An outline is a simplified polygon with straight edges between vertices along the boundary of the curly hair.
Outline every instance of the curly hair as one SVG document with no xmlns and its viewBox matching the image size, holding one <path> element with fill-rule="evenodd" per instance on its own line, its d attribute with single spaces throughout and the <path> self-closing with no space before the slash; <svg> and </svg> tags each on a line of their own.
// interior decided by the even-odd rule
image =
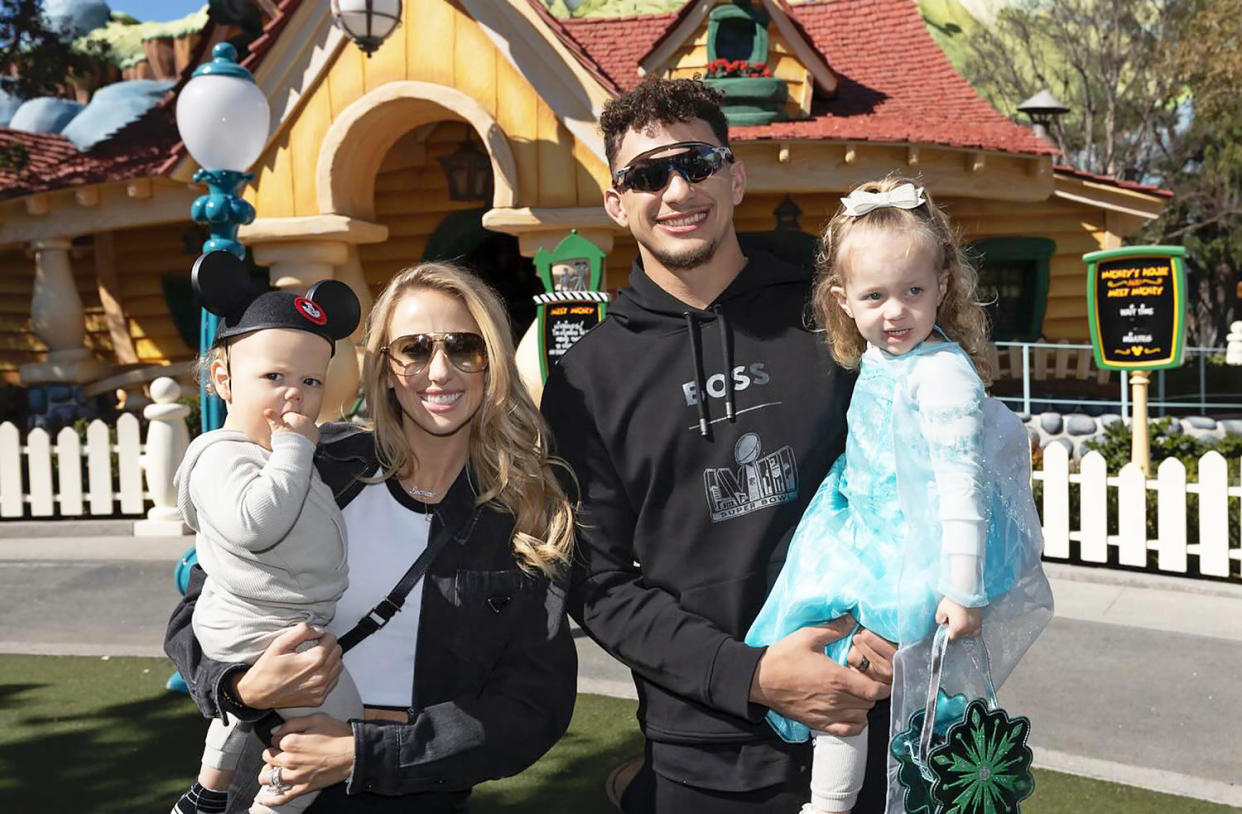
<svg viewBox="0 0 1242 814">
<path fill-rule="evenodd" d="M 600 117 L 600 126 L 604 136 L 606 155 L 611 169 L 626 133 L 632 131 L 640 132 L 654 125 L 703 120 L 710 126 L 721 146 L 728 146 L 728 124 L 722 109 L 723 95 L 699 80 L 691 79 L 664 79 L 650 75 L 635 88 L 609 101 L 605 106 Z"/>
<path fill-rule="evenodd" d="M 418 463 L 404 436 L 400 406 L 390 385 L 391 377 L 386 357 L 381 351 L 391 338 L 388 334 L 390 319 L 402 297 L 420 290 L 437 290 L 460 300 L 478 326 L 487 347 L 488 364 L 482 405 L 472 420 L 469 448 L 470 467 L 479 482 L 478 504 L 490 502 L 514 517 L 515 527 L 512 544 L 518 564 L 525 570 L 556 578 L 570 561 L 574 537 L 574 511 L 551 467 L 563 464 L 548 453 L 549 432 L 542 417 L 519 379 L 508 318 L 498 296 L 480 278 L 450 263 L 427 262 L 398 272 L 375 302 L 366 322 L 363 388 L 372 412 L 378 455 L 382 468 L 379 480 L 416 469 Z"/>
<path fill-rule="evenodd" d="M 936 321 L 945 334 L 968 354 L 985 385 L 991 383 L 993 372 L 987 351 L 988 317 L 976 297 L 977 274 L 961 250 L 958 231 L 925 190 L 926 203 L 913 209 L 881 207 L 859 216 L 847 215 L 842 205 L 826 226 L 821 239 L 821 252 L 817 259 L 818 271 L 813 293 L 813 310 L 817 323 L 824 328 L 831 353 L 838 363 L 849 369 L 857 368 L 866 344 L 854 321 L 836 302 L 831 289 L 845 286 L 847 250 L 858 250 L 850 242 L 879 231 L 894 232 L 925 240 L 938 249 L 937 268 L 947 276 L 947 290 L 937 308 Z M 865 182 L 854 189 L 869 192 L 888 192 L 904 184 L 920 185 L 917 181 L 893 173 L 882 179 Z"/>
</svg>

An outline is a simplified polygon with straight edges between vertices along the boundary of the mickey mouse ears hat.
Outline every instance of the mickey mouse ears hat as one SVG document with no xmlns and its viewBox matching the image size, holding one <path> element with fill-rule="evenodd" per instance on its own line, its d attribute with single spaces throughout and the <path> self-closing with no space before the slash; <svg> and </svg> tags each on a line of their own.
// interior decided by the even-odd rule
<svg viewBox="0 0 1242 814">
<path fill-rule="evenodd" d="M 269 291 L 253 297 L 246 263 L 226 251 L 215 251 L 200 256 L 193 265 L 192 276 L 193 289 L 206 310 L 222 318 L 213 346 L 219 346 L 229 339 L 263 329 L 285 329 L 304 330 L 322 337 L 335 349 L 335 341 L 350 335 L 359 324 L 361 313 L 359 300 L 347 284 L 334 280 L 325 280 L 312 285 L 304 297 L 281 291 Z"/>
</svg>

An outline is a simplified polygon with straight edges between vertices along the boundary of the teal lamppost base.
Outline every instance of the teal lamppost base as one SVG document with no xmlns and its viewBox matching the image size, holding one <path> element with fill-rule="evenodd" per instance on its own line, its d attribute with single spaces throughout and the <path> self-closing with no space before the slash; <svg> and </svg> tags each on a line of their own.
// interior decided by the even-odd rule
<svg viewBox="0 0 1242 814">
<path fill-rule="evenodd" d="M 208 226 L 211 236 L 202 246 L 203 254 L 219 250 L 228 251 L 239 259 L 244 259 L 245 247 L 235 239 L 239 226 L 252 223 L 256 215 L 254 207 L 235 193 L 240 186 L 253 178 L 253 174 L 228 170 L 213 170 L 199 169 L 192 178 L 195 183 L 205 183 L 208 187 L 208 193 L 201 196 L 192 203 L 190 213 L 194 221 Z"/>
<path fill-rule="evenodd" d="M 211 236 L 201 247 L 204 254 L 214 251 L 228 251 L 239 259 L 244 259 L 246 249 L 236 238 L 239 226 L 253 222 L 256 214 L 254 207 L 235 193 L 240 186 L 253 178 L 253 174 L 236 171 L 199 169 L 192 178 L 195 183 L 206 183 L 209 191 L 192 202 L 190 214 L 194 221 L 208 226 Z M 201 428 L 204 433 L 221 427 L 226 413 L 224 402 L 217 396 L 208 392 L 206 381 L 200 383 Z M 213 343 L 219 323 L 217 316 L 203 310 L 201 314 L 199 344 L 200 354 L 206 352 Z"/>
</svg>

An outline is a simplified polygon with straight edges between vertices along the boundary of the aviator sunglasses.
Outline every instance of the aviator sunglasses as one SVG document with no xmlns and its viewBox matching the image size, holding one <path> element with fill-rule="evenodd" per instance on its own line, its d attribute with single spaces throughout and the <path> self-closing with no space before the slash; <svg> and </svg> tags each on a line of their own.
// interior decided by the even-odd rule
<svg viewBox="0 0 1242 814">
<path fill-rule="evenodd" d="M 690 141 L 663 145 L 641 154 L 627 165 L 615 171 L 612 178 L 614 188 L 619 192 L 631 190 L 648 193 L 658 192 L 668 184 L 671 175 L 674 171 L 689 183 L 700 183 L 718 172 L 726 163 L 734 161 L 733 152 L 727 147 L 711 145 L 703 142 Z M 646 158 L 648 154 L 681 148 L 681 152 L 669 156 L 657 158 Z"/>
<path fill-rule="evenodd" d="M 486 344 L 482 336 L 472 332 L 449 332 L 445 333 L 421 333 L 406 335 L 394 339 L 381 349 L 397 368 L 402 375 L 411 376 L 421 373 L 430 363 L 437 349 L 442 348 L 451 364 L 463 373 L 475 373 L 485 370 L 488 365 Z"/>
</svg>

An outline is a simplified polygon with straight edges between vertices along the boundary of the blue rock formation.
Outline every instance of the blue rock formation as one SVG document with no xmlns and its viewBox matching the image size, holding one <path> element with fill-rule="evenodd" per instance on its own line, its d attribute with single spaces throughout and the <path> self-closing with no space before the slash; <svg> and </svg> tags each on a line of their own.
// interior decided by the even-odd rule
<svg viewBox="0 0 1242 814">
<path fill-rule="evenodd" d="M 82 111 L 84 106 L 74 101 L 52 97 L 40 97 L 24 102 L 14 113 L 8 125 L 11 129 L 29 132 L 59 133 Z"/>
<path fill-rule="evenodd" d="M 90 103 L 62 132 L 81 151 L 87 151 L 145 113 L 157 104 L 164 95 L 175 83 L 169 79 L 165 81 L 141 79 L 115 83 L 99 89 L 94 95 Z"/>
</svg>

